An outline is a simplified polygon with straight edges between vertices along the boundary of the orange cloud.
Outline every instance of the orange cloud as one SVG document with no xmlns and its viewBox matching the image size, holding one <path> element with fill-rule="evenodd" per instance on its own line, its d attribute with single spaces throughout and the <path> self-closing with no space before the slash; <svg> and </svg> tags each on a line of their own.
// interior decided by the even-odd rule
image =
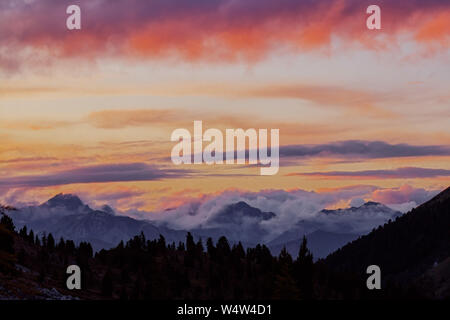
<svg viewBox="0 0 450 320">
<path fill-rule="evenodd" d="M 291 173 L 286 176 L 305 176 L 326 179 L 337 179 L 360 180 L 389 179 L 413 179 L 436 178 L 444 178 L 448 179 L 450 176 L 450 170 L 446 169 L 438 169 L 414 167 L 402 167 L 404 168 L 373 170 L 351 171 L 339 171 L 321 172 Z"/>
<path fill-rule="evenodd" d="M 438 14 L 421 25 L 418 31 L 415 36 L 416 39 L 421 42 L 427 42 L 436 41 L 444 47 L 450 47 L 450 11 L 445 11 Z"/>
<path fill-rule="evenodd" d="M 150 110 L 140 109 L 138 110 L 105 110 L 91 113 L 87 117 L 87 121 L 96 127 L 107 129 L 114 129 L 132 126 L 164 125 L 166 125 L 172 121 L 180 118 L 177 115 L 177 111 L 173 110 Z"/>
<path fill-rule="evenodd" d="M 103 1 L 92 2 L 87 0 L 78 1 L 86 13 L 82 31 L 69 33 L 63 24 L 65 17 L 65 3 L 48 0 L 41 0 L 28 4 L 20 0 L 11 0 L 15 4 L 0 13 L 0 66 L 6 69 L 12 69 L 28 61 L 37 62 L 28 52 L 35 50 L 47 54 L 50 58 L 78 58 L 91 59 L 111 55 L 121 58 L 158 58 L 175 57 L 190 61 L 210 61 L 219 62 L 243 59 L 249 62 L 262 59 L 275 50 L 283 49 L 300 51 L 330 47 L 333 38 L 339 39 L 346 44 L 358 43 L 370 49 L 386 48 L 407 33 L 421 46 L 426 48 L 438 41 L 445 50 L 448 46 L 450 5 L 447 0 L 414 1 L 410 0 L 388 1 L 378 0 L 382 10 L 382 30 L 375 33 L 366 29 L 365 23 L 367 6 L 373 4 L 368 1 L 342 0 L 319 0 L 315 1 L 299 0 L 252 0 L 240 1 L 226 0 L 204 1 L 152 1 L 118 0 L 112 5 Z"/>
<path fill-rule="evenodd" d="M 244 95 L 268 98 L 293 98 L 307 100 L 322 106 L 336 106 L 340 108 L 347 109 L 363 114 L 368 114 L 374 116 L 391 118 L 395 116 L 393 112 L 377 106 L 376 104 L 382 101 L 380 95 L 373 94 L 365 91 L 348 89 L 336 87 L 316 86 L 294 85 L 272 85 L 253 89 L 243 89 L 239 94 Z"/>
<path fill-rule="evenodd" d="M 0 125 L 2 128 L 16 130 L 31 130 L 35 131 L 46 130 L 50 130 L 70 126 L 76 124 L 76 122 L 68 121 L 56 120 L 52 120 L 38 119 L 36 120 L 27 120 L 5 121 L 0 121 Z"/>
</svg>

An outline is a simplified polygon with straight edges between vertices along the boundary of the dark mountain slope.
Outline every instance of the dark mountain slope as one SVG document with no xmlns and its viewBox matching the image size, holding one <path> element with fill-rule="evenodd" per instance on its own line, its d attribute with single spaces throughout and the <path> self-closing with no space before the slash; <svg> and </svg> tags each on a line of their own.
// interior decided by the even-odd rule
<svg viewBox="0 0 450 320">
<path fill-rule="evenodd" d="M 336 250 L 351 241 L 357 239 L 360 235 L 350 234 L 342 234 L 329 232 L 318 230 L 306 235 L 309 247 L 315 260 L 326 257 L 330 253 Z M 294 258 L 298 254 L 302 238 L 298 238 L 287 242 L 279 243 L 269 243 L 268 246 L 273 254 L 279 254 L 284 247 Z"/>
<path fill-rule="evenodd" d="M 367 266 L 374 264 L 380 266 L 384 278 L 409 281 L 423 274 L 433 266 L 450 257 L 450 187 L 431 200 L 391 222 L 379 227 L 370 233 L 336 251 L 325 259 L 326 264 L 336 270 L 365 273 Z"/>
</svg>

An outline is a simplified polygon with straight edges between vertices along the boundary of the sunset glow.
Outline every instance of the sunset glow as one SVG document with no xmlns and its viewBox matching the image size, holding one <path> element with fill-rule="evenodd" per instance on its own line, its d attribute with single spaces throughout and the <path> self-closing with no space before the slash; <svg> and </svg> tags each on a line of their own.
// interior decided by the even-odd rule
<svg viewBox="0 0 450 320">
<path fill-rule="evenodd" d="M 164 214 L 163 210 L 229 192 L 257 192 L 305 190 L 321 193 L 342 191 L 342 198 L 330 200 L 329 208 L 348 206 L 354 197 L 396 205 L 415 201 L 417 192 L 432 192 L 448 187 L 450 179 L 450 5 L 446 0 L 416 1 L 377 1 L 383 10 L 383 27 L 378 32 L 365 28 L 367 1 L 319 1 L 283 0 L 284 7 L 272 1 L 237 1 L 227 0 L 174 2 L 165 0 L 143 1 L 76 1 L 83 10 L 83 29 L 69 32 L 65 25 L 67 1 L 40 0 L 32 1 L 6 0 L 0 4 L 0 202 L 13 205 L 40 203 L 58 193 L 75 193 L 94 206 L 108 203 L 125 214 Z M 169 140 L 174 129 L 191 128 L 194 120 L 202 120 L 204 128 L 280 129 L 280 170 L 275 176 L 260 176 L 258 167 L 249 165 L 221 166 L 196 165 L 174 166 L 169 158 L 174 143 Z"/>
</svg>

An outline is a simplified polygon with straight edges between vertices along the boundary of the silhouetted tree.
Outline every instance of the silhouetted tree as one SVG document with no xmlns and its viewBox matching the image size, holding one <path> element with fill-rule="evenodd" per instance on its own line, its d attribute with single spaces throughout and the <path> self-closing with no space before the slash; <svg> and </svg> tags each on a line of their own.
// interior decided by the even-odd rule
<svg viewBox="0 0 450 320">
<path fill-rule="evenodd" d="M 31 243 L 35 243 L 35 237 L 34 233 L 32 229 L 31 228 L 28 236 L 28 241 Z"/>
<path fill-rule="evenodd" d="M 2 213 L 2 218 L 0 220 L 0 224 L 4 226 L 7 230 L 9 230 L 13 232 L 15 231 L 15 227 L 13 222 L 11 218 L 7 215 Z"/>
<path fill-rule="evenodd" d="M 186 238 L 186 249 L 188 253 L 192 253 L 194 252 L 196 247 L 192 234 L 189 232 L 188 231 Z"/>
<path fill-rule="evenodd" d="M 47 239 L 47 247 L 49 250 L 53 250 L 55 247 L 55 241 L 53 236 L 50 232 Z"/>
<path fill-rule="evenodd" d="M 35 236 L 35 241 L 34 241 L 37 246 L 40 246 L 41 244 L 41 242 L 38 235 Z"/>
<path fill-rule="evenodd" d="M 303 299 L 311 299 L 313 295 L 313 256 L 307 246 L 307 240 L 304 235 L 300 246 L 299 251 L 298 257 L 295 263 L 295 276 L 297 280 L 298 287 L 300 288 L 300 294 Z"/>
<path fill-rule="evenodd" d="M 217 252 L 218 255 L 224 257 L 229 256 L 230 252 L 231 252 L 230 248 L 229 243 L 226 237 L 223 236 L 219 238 L 219 239 L 216 246 Z"/>
<path fill-rule="evenodd" d="M 0 251 L 4 251 L 10 253 L 14 253 L 14 241 L 13 236 L 10 230 L 6 229 L 6 227 L 2 224 L 0 224 Z"/>
<path fill-rule="evenodd" d="M 210 259 L 215 260 L 216 254 L 216 249 L 213 242 L 212 238 L 208 238 L 206 244 L 207 249 L 207 253 Z"/>
<path fill-rule="evenodd" d="M 26 239 L 28 235 L 27 232 L 27 227 L 25 226 L 21 228 L 19 232 L 19 235 L 24 239 Z"/>
</svg>

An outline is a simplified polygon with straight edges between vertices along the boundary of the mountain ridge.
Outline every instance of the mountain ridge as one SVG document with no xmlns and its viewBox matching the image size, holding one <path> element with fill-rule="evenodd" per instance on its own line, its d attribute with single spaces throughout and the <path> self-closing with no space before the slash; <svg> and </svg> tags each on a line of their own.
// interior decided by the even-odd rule
<svg viewBox="0 0 450 320">
<path fill-rule="evenodd" d="M 71 239 L 78 243 L 85 241 L 91 242 L 95 250 L 106 249 L 114 247 L 121 241 L 126 241 L 143 231 L 148 239 L 154 239 L 162 235 L 170 242 L 183 242 L 187 232 L 191 232 L 195 239 L 204 238 L 211 238 L 215 241 L 225 235 L 232 245 L 241 242 L 246 248 L 261 243 L 267 244 L 274 254 L 278 254 L 285 245 L 292 256 L 296 254 L 303 235 L 310 235 L 311 239 L 311 245 L 315 258 L 323 258 L 328 254 L 345 244 L 347 240 L 352 240 L 365 233 L 345 227 L 345 219 L 352 219 L 345 213 L 372 215 L 370 210 L 375 210 L 375 216 L 377 223 L 385 222 L 398 213 L 379 203 L 369 202 L 360 207 L 334 210 L 328 210 L 326 215 L 318 215 L 318 219 L 315 223 L 303 222 L 297 225 L 292 225 L 290 229 L 275 238 L 269 237 L 268 228 L 264 225 L 277 217 L 276 213 L 259 209 L 250 205 L 244 201 L 238 201 L 224 206 L 214 215 L 210 219 L 198 226 L 186 229 L 173 229 L 166 223 L 157 221 L 137 219 L 115 213 L 114 209 L 105 204 L 99 209 L 94 209 L 83 203 L 77 195 L 60 193 L 38 206 L 23 208 L 12 215 L 14 221 L 19 228 L 25 225 L 38 233 L 50 233 L 57 238 Z M 334 219 L 332 223 L 337 223 L 342 231 L 327 230 L 328 223 L 325 216 Z M 316 236 L 321 234 L 322 238 Z"/>
<path fill-rule="evenodd" d="M 393 221 L 377 228 L 370 233 L 344 246 L 327 257 L 323 262 L 337 270 L 352 272 L 364 273 L 367 266 L 374 264 L 380 267 L 385 278 L 403 279 L 407 281 L 418 278 L 432 268 L 450 257 L 450 188 L 447 188 L 435 197 Z"/>
</svg>

